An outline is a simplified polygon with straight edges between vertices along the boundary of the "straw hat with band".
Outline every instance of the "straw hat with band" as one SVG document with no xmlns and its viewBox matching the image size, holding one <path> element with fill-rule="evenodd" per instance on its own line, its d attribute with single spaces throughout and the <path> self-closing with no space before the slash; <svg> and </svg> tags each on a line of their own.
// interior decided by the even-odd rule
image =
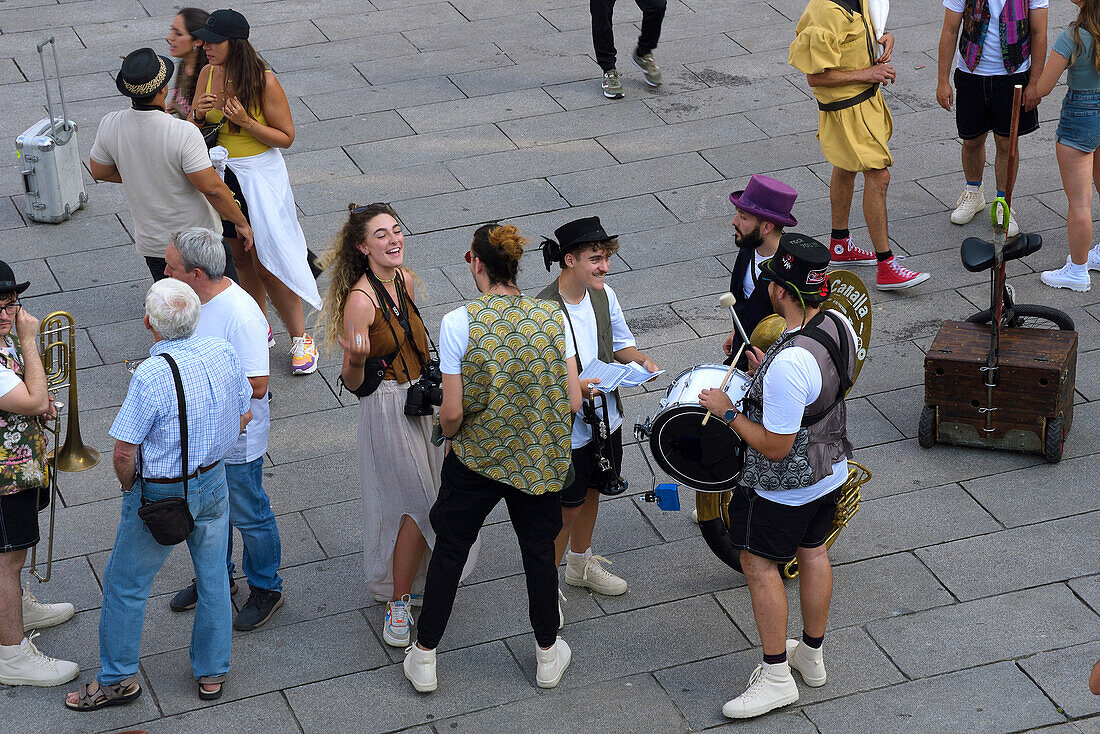
<svg viewBox="0 0 1100 734">
<path fill-rule="evenodd" d="M 827 268 L 831 258 L 829 250 L 824 244 L 808 236 L 798 233 L 784 233 L 780 239 L 776 252 L 772 258 L 763 262 L 760 267 L 760 277 L 766 280 L 773 281 L 798 297 L 804 305 L 818 305 L 828 298 L 830 290 Z"/>
<path fill-rule="evenodd" d="M 575 249 L 582 246 L 614 239 L 616 235 L 607 234 L 597 216 L 592 216 L 575 220 L 563 225 L 555 230 L 555 240 L 545 239 L 541 246 L 546 268 L 549 272 L 553 263 L 562 262 L 565 255 Z"/>
<path fill-rule="evenodd" d="M 168 58 L 157 54 L 153 49 L 146 47 L 132 52 L 125 57 L 120 70 L 116 77 L 116 86 L 122 94 L 132 99 L 143 99 L 152 97 L 168 85 L 175 70 L 174 62 Z"/>
</svg>

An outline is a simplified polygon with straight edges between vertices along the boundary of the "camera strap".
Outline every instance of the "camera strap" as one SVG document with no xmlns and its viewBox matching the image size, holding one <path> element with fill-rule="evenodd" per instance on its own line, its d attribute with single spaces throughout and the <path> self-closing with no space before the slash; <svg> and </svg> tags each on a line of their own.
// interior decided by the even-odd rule
<svg viewBox="0 0 1100 734">
<path fill-rule="evenodd" d="M 416 342 L 409 319 L 409 314 L 415 314 L 421 325 L 432 349 L 437 349 L 418 309 L 413 301 L 408 298 L 402 275 L 399 271 L 395 273 L 395 279 L 398 301 L 396 304 L 382 283 L 368 267 L 367 272 L 368 279 L 375 291 L 383 311 L 383 315 L 397 346 L 393 359 L 399 355 L 406 341 L 411 342 L 421 369 L 425 368 L 427 361 Z M 390 319 L 390 312 L 394 315 L 403 331 L 404 339 L 399 341 Z M 407 365 L 404 366 L 406 377 L 410 377 Z M 404 365 L 404 357 L 400 357 Z"/>
</svg>

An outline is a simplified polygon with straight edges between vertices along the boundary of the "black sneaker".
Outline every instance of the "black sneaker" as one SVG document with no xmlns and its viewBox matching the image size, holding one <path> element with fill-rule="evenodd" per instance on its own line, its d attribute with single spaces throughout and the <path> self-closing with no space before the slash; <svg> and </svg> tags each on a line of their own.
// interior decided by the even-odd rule
<svg viewBox="0 0 1100 734">
<path fill-rule="evenodd" d="M 241 631 L 248 631 L 253 630 L 265 624 L 271 617 L 275 611 L 283 605 L 284 599 L 281 592 L 252 588 L 248 599 L 234 619 L 233 624 L 234 629 Z"/>
<path fill-rule="evenodd" d="M 190 610 L 195 608 L 198 598 L 196 580 L 194 578 L 189 586 L 175 594 L 170 601 L 170 608 L 172 611 L 179 612 Z M 230 595 L 236 594 L 238 588 L 237 581 L 230 579 Z"/>
</svg>

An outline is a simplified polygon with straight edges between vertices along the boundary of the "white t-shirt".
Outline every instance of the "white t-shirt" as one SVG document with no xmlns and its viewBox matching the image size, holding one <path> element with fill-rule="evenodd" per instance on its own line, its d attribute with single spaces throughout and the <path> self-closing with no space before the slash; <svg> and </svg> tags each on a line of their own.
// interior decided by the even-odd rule
<svg viewBox="0 0 1100 734">
<path fill-rule="evenodd" d="M 469 314 L 466 306 L 462 306 L 447 313 L 442 319 L 439 335 L 439 345 L 440 369 L 443 374 L 454 375 L 461 375 L 461 367 L 462 361 L 469 345 Z M 559 321 L 565 333 L 566 344 L 565 359 L 571 359 L 577 352 L 568 328 L 564 325 L 564 321 Z"/>
<path fill-rule="evenodd" d="M 90 154 L 92 160 L 103 165 L 114 165 L 121 175 L 135 229 L 134 235 L 137 251 L 143 256 L 163 258 L 172 235 L 187 228 L 200 226 L 222 233 L 221 220 L 204 195 L 195 188 L 186 176 L 211 167 L 209 155 L 201 134 L 195 125 L 157 110 L 126 109 L 109 113 L 101 120 Z"/>
<path fill-rule="evenodd" d="M 268 323 L 254 299 L 236 283 L 228 280 L 231 286 L 201 305 L 201 313 L 195 335 L 221 337 L 230 343 L 236 350 L 246 377 L 269 376 Z M 224 459 L 228 464 L 249 463 L 261 457 L 267 450 L 270 425 L 268 398 L 266 394 L 261 398 L 251 398 L 250 405 L 253 417 Z"/>
<path fill-rule="evenodd" d="M 756 285 L 755 278 L 759 277 L 761 264 L 772 257 L 771 255 L 762 255 L 758 252 L 754 254 L 752 269 L 746 268 L 743 287 L 745 299 L 750 298 L 755 289 Z"/>
<path fill-rule="evenodd" d="M 13 370 L 7 368 L 3 363 L 0 363 L 0 397 L 6 395 L 23 381 Z M 6 337 L 0 344 L 0 351 L 17 359 L 14 344 L 10 337 Z"/>
<path fill-rule="evenodd" d="M 795 434 L 800 430 L 806 407 L 812 404 L 819 396 L 822 384 L 820 368 L 811 352 L 800 346 L 791 346 L 784 349 L 775 357 L 764 376 L 763 385 L 763 426 L 773 433 L 786 435 Z M 779 491 L 757 490 L 757 494 L 771 501 L 790 506 L 800 506 L 826 495 L 841 485 L 847 479 L 847 460 L 842 458 L 833 465 L 832 473 L 807 488 Z M 845 324 L 853 341 L 857 338 L 851 323 L 842 315 L 833 311 Z"/>
<path fill-rule="evenodd" d="M 976 68 L 971 72 L 967 67 L 956 47 L 955 66 L 963 71 L 981 76 L 995 76 L 1007 74 L 1000 51 L 999 19 L 1006 0 L 987 0 L 990 17 L 983 45 L 982 55 Z M 943 0 L 943 7 L 957 13 L 963 13 L 965 9 L 965 0 Z M 1029 10 L 1047 8 L 1050 0 L 1029 0 Z M 1028 58 L 1015 73 L 1020 73 L 1030 68 L 1031 62 Z"/>
</svg>

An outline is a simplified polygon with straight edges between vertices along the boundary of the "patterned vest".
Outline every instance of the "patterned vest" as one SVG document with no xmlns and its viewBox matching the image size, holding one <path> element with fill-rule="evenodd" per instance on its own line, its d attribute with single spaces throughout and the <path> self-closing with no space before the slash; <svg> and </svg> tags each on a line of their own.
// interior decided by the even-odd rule
<svg viewBox="0 0 1100 734">
<path fill-rule="evenodd" d="M 1006 71 L 1011 74 L 1016 72 L 1031 55 L 1029 16 L 1029 0 L 1006 0 L 999 19 L 1000 51 Z M 981 60 L 987 29 L 991 18 L 987 0 L 966 0 L 962 18 L 962 27 L 959 43 L 959 52 L 969 70 L 973 71 Z"/>
<path fill-rule="evenodd" d="M 462 362 L 463 396 L 463 422 L 451 446 L 465 466 L 482 475 L 534 495 L 561 490 L 571 465 L 572 416 L 567 389 L 566 341 L 558 306 L 550 301 L 523 296 L 485 295 L 467 305 L 470 326 L 469 345 Z"/>
<path fill-rule="evenodd" d="M 825 346 L 801 331 L 784 333 L 767 351 L 751 382 L 744 403 L 746 417 L 755 422 L 763 423 L 763 386 L 764 376 L 778 354 L 787 347 L 798 346 L 807 349 L 816 360 L 822 376 L 821 390 L 816 400 L 806 408 L 805 415 L 812 416 L 829 410 L 810 426 L 803 425 L 797 433 L 791 452 L 779 462 L 769 460 L 750 446 L 746 446 L 744 470 L 738 484 L 755 489 L 770 491 L 782 491 L 808 487 L 829 475 L 834 464 L 843 457 L 851 458 L 852 446 L 846 435 L 846 407 L 843 398 L 830 409 L 842 382 Z M 844 325 L 826 316 L 817 327 L 843 351 L 847 345 L 848 378 L 853 378 L 856 362 L 855 341 Z M 845 341 L 840 341 L 838 329 L 845 329 Z"/>
<path fill-rule="evenodd" d="M 4 465 L 0 484 L 0 495 L 12 494 L 32 487 L 45 486 L 47 479 L 44 460 L 47 452 L 46 437 L 42 425 L 36 417 L 0 410 L 0 465 Z M 13 335 L 11 339 L 15 352 L 15 357 L 5 351 L 0 353 L 0 364 L 22 378 L 23 374 L 22 355 L 17 339 Z"/>
</svg>

